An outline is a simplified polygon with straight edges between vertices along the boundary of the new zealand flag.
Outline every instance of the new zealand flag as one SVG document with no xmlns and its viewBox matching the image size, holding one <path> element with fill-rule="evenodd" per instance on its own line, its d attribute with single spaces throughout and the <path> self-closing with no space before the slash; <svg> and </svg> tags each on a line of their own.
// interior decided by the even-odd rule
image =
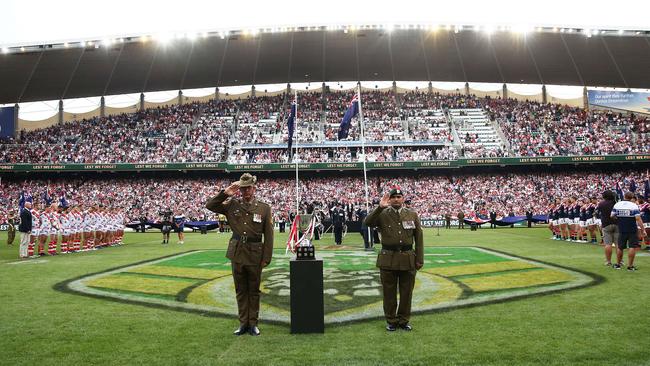
<svg viewBox="0 0 650 366">
<path fill-rule="evenodd" d="M 350 105 L 342 119 L 338 133 L 338 139 L 340 140 L 344 139 L 348 137 L 348 133 L 351 126 L 351 121 L 359 112 L 359 105 L 358 94 L 355 94 L 350 104 Z"/>
</svg>

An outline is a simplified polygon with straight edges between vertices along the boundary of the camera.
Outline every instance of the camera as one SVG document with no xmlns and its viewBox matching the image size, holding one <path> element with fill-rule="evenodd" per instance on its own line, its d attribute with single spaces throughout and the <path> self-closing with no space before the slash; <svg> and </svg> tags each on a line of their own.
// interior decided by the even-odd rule
<svg viewBox="0 0 650 366">
<path fill-rule="evenodd" d="M 171 221 L 172 213 L 172 211 L 170 210 L 165 210 L 163 211 L 159 211 L 158 214 L 164 219 L 161 221 Z"/>
</svg>

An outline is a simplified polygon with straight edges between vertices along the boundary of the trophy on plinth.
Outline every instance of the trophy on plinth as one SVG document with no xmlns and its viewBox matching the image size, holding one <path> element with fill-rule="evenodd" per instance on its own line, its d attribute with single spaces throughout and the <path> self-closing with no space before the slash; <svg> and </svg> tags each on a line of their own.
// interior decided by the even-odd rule
<svg viewBox="0 0 650 366">
<path fill-rule="evenodd" d="M 317 226 L 317 219 L 315 215 L 309 214 L 302 214 L 296 216 L 292 224 L 292 226 L 287 244 L 287 251 L 290 251 L 296 254 L 296 260 L 315 260 L 315 248 L 312 242 L 315 227 Z M 300 236 L 300 232 L 303 232 L 302 236 Z"/>
<path fill-rule="evenodd" d="M 291 333 L 295 334 L 302 333 L 324 333 L 323 260 L 315 257 L 315 250 L 312 239 L 317 218 L 313 215 L 307 214 L 298 216 L 294 219 L 287 244 L 287 251 L 295 253 L 296 257 L 290 260 L 290 297 Z"/>
</svg>

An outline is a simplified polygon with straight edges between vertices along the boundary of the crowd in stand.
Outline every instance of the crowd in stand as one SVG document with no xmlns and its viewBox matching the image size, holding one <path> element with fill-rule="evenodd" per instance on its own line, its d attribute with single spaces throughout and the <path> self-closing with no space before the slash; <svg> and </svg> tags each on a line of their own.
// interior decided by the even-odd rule
<svg viewBox="0 0 650 366">
<path fill-rule="evenodd" d="M 136 113 L 86 119 L 21 133 L 19 138 L 0 140 L 0 162 L 5 163 L 131 163 L 227 161 L 229 148 L 242 144 L 266 145 L 272 143 L 287 144 L 286 122 L 292 95 L 282 94 L 237 100 L 222 100 L 147 109 Z M 425 141 L 454 142 L 453 127 L 447 122 L 449 109 L 482 108 L 490 119 L 495 120 L 505 136 L 508 144 L 502 144 L 498 135 L 495 141 L 485 141 L 477 131 L 463 132 L 458 138 L 462 146 L 461 157 L 590 155 L 647 153 L 650 149 L 650 119 L 633 114 L 627 115 L 604 111 L 512 99 L 486 98 L 457 94 L 446 95 L 435 93 L 411 92 L 395 95 L 389 91 L 363 91 L 364 136 L 368 142 Z M 353 97 L 353 92 L 316 93 L 298 94 L 298 116 L 295 133 L 298 142 L 309 143 L 338 140 L 339 124 Z M 352 123 L 347 140 L 359 140 L 361 133 L 357 118 Z M 266 160 L 283 160 L 277 155 L 262 158 Z M 436 149 L 431 156 L 446 156 Z M 311 156 L 325 156 L 317 149 Z M 241 155 L 231 158 L 240 161 Z"/>
<path fill-rule="evenodd" d="M 362 162 L 362 147 L 331 147 L 327 148 L 314 148 L 293 150 L 290 155 L 286 149 L 233 149 L 226 161 L 231 164 L 257 164 L 280 163 L 290 163 L 294 162 L 305 163 L 350 162 Z M 365 147 L 367 162 L 404 161 L 452 160 L 458 158 L 457 150 L 451 147 L 433 148 L 405 146 L 387 146 L 383 147 Z"/>
<path fill-rule="evenodd" d="M 405 193 L 405 198 L 422 218 L 439 218 L 446 214 L 455 214 L 461 210 L 468 217 L 494 210 L 499 216 L 522 215 L 529 209 L 536 214 L 545 214 L 553 199 L 570 196 L 581 197 L 599 197 L 604 190 L 615 188 L 618 182 L 623 189 L 628 189 L 633 181 L 642 189 L 646 174 L 633 171 L 622 171 L 613 173 L 590 172 L 586 173 L 472 174 L 444 176 L 430 174 L 402 175 L 393 178 L 383 177 L 368 177 L 369 200 L 377 200 L 394 185 L 400 186 Z M 204 209 L 205 201 L 231 182 L 225 179 L 185 179 L 157 177 L 159 178 L 113 179 L 92 178 L 82 179 L 29 180 L 25 181 L 3 179 L 0 185 L 0 206 L 8 210 L 18 206 L 18 197 L 21 191 L 31 193 L 37 203 L 47 186 L 51 196 L 57 197 L 65 192 L 69 204 L 87 207 L 98 205 L 120 209 L 132 220 L 145 216 L 151 220 L 157 220 L 159 211 L 169 208 L 176 212 L 181 212 L 191 220 L 214 219 L 212 214 Z M 300 177 L 299 191 L 302 202 L 331 208 L 336 202 L 356 208 L 366 205 L 363 177 L 316 177 L 310 175 Z M 288 214 L 295 206 L 295 181 L 291 178 L 267 178 L 259 176 L 256 196 L 269 203 L 277 214 Z"/>
<path fill-rule="evenodd" d="M 127 163 L 146 162 L 152 163 L 172 161 L 180 143 L 199 111 L 199 104 L 192 103 L 183 105 L 148 109 L 138 113 L 116 115 L 103 118 L 98 117 L 78 122 L 72 122 L 43 129 L 21 133 L 20 144 L 0 143 L 0 156 L 5 163 L 27 162 L 32 163 L 112 163 L 123 162 Z"/>
<path fill-rule="evenodd" d="M 507 152 L 498 146 L 489 146 L 477 144 L 471 145 L 464 145 L 461 149 L 461 155 L 467 158 L 491 158 L 504 157 L 508 156 Z"/>
<path fill-rule="evenodd" d="M 588 111 L 581 108 L 527 101 L 518 101 L 511 99 L 486 99 L 483 104 L 492 119 L 496 119 L 509 140 L 513 152 L 519 156 L 589 155 L 644 153 L 650 151 L 650 141 L 647 134 L 641 131 L 647 131 L 650 122 L 647 117 L 640 117 L 633 114 L 626 115 L 600 110 Z M 635 133 L 636 139 L 632 138 Z"/>
</svg>

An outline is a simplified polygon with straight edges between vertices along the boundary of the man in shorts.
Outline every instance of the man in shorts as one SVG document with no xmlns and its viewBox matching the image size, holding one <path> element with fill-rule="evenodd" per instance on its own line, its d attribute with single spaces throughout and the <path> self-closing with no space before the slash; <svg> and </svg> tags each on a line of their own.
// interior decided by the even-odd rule
<svg viewBox="0 0 650 366">
<path fill-rule="evenodd" d="M 615 204 L 610 215 L 617 218 L 619 233 L 617 252 L 617 263 L 612 266 L 616 269 L 621 269 L 623 253 L 624 249 L 628 248 L 628 271 L 636 271 L 636 267 L 634 267 L 634 261 L 637 249 L 640 248 L 639 241 L 639 235 L 641 238 L 645 237 L 645 232 L 641 218 L 639 206 L 635 202 L 635 194 L 632 192 L 627 192 L 624 197 L 624 200 Z"/>
<path fill-rule="evenodd" d="M 606 261 L 604 265 L 611 266 L 612 248 L 618 242 L 618 227 L 610 215 L 615 204 L 615 196 L 614 191 L 608 190 L 602 193 L 602 199 L 597 208 L 600 213 L 602 230 L 602 238 L 604 245 Z"/>
</svg>

